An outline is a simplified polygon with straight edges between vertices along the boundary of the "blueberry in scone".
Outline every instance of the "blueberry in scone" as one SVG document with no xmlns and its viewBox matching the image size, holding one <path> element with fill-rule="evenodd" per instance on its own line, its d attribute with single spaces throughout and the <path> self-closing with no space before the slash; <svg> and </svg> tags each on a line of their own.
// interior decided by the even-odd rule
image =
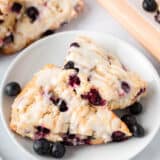
<svg viewBox="0 0 160 160">
<path fill-rule="evenodd" d="M 126 135 L 122 132 L 118 131 L 114 132 L 113 131 L 112 138 L 113 142 L 119 142 L 123 141 L 127 139 Z"/>
<path fill-rule="evenodd" d="M 102 98 L 97 89 L 93 88 L 91 88 L 89 92 L 85 94 L 83 94 L 82 93 L 81 98 L 84 99 L 88 100 L 89 103 L 96 106 L 104 106 L 106 104 L 106 100 L 102 99 Z"/>
<path fill-rule="evenodd" d="M 126 68 L 120 61 L 119 59 L 112 54 L 108 53 L 89 38 L 85 37 L 77 37 L 71 44 L 69 48 L 67 58 L 66 56 L 65 62 L 64 69 L 69 69 L 78 68 L 79 72 L 79 76 L 82 72 L 88 82 L 86 87 L 86 81 L 82 80 L 80 86 L 76 90 L 77 93 L 81 94 L 82 99 L 85 99 L 90 104 L 100 106 L 106 105 L 110 110 L 117 109 L 122 109 L 127 107 L 133 104 L 146 94 L 147 84 L 140 76 Z"/>
<path fill-rule="evenodd" d="M 84 6 L 83 0 L 35 0 L 37 1 L 29 0 L 4 0 L 0 1 L 0 52 L 4 54 L 11 54 L 15 53 L 19 51 L 38 39 L 42 37 L 47 36 L 54 33 L 54 32 L 64 24 L 69 22 L 71 20 L 79 15 L 82 10 Z"/>
<path fill-rule="evenodd" d="M 21 3 L 15 1 L 15 2 L 12 3 L 11 10 L 13 12 L 15 12 L 19 14 L 22 8 L 23 7 Z"/>
<path fill-rule="evenodd" d="M 64 69 L 74 69 L 74 62 L 73 61 L 69 61 L 64 65 Z"/>
</svg>

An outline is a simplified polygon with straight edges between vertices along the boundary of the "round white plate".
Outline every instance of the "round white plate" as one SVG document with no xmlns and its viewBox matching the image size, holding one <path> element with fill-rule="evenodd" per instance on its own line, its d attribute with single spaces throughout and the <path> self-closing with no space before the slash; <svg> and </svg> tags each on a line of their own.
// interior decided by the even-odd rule
<svg viewBox="0 0 160 160">
<path fill-rule="evenodd" d="M 8 97 L 4 95 L 3 91 L 4 87 L 8 82 L 15 81 L 19 82 L 23 86 L 31 79 L 34 73 L 42 68 L 45 64 L 52 63 L 59 65 L 63 65 L 64 58 L 67 53 L 67 49 L 69 45 L 74 39 L 78 35 L 84 35 L 92 38 L 105 49 L 117 55 L 126 66 L 138 73 L 149 83 L 148 95 L 141 101 L 144 106 L 144 110 L 142 114 L 138 117 L 138 121 L 143 125 L 146 131 L 146 136 L 142 138 L 133 138 L 127 141 L 120 143 L 113 143 L 105 145 L 92 146 L 70 147 L 67 148 L 67 152 L 64 158 L 66 160 L 84 160 L 88 159 L 97 160 L 97 159 L 102 160 L 125 160 L 130 159 L 145 148 L 153 138 L 157 131 L 160 125 L 160 99 L 159 101 L 160 93 L 160 80 L 158 75 L 156 71 L 150 62 L 137 50 L 126 43 L 110 35 L 97 33 L 78 31 L 80 32 L 72 32 L 68 32 L 60 33 L 39 41 L 35 43 L 28 48 L 22 51 L 17 57 L 7 71 L 2 84 L 0 99 L 1 108 L 1 117 L 7 131 L 11 138 L 17 145 L 15 146 L 20 148 L 33 159 L 46 160 L 50 158 L 46 157 L 41 157 L 35 154 L 32 148 L 32 143 L 30 140 L 22 138 L 13 133 L 9 128 L 9 121 L 11 106 L 13 99 Z"/>
</svg>

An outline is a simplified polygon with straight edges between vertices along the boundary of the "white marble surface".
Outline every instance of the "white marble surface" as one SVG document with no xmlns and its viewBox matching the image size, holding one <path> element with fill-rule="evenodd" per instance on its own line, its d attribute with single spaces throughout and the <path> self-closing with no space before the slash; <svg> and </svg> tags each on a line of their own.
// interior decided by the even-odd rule
<svg viewBox="0 0 160 160">
<path fill-rule="evenodd" d="M 97 4 L 95 0 L 86 0 L 86 8 L 83 14 L 78 19 L 73 21 L 71 24 L 65 26 L 60 30 L 82 30 L 97 31 L 106 33 L 110 33 L 126 41 L 131 44 L 137 48 L 148 57 L 160 73 L 160 63 L 153 59 L 146 50 L 133 39 L 116 21 L 106 12 Z M 15 160 L 19 159 L 24 160 L 28 160 L 29 158 L 24 154 L 20 152 L 10 140 L 10 139 L 4 129 L 0 120 L 0 141 L 1 139 L 0 148 L 0 154 L 3 158 L 5 160 Z M 160 144 L 160 132 L 159 132 L 150 145 L 140 154 L 136 156 L 133 160 L 159 160 L 160 158 L 159 146 Z M 5 72 L 8 66 L 16 56 L 15 54 L 14 56 L 10 56 L 6 57 L 0 56 L 0 80 L 2 79 Z"/>
</svg>

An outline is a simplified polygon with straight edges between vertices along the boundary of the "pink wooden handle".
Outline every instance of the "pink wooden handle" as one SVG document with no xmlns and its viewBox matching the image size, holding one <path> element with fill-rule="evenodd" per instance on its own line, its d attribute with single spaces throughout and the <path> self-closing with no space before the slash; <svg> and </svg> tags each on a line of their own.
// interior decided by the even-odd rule
<svg viewBox="0 0 160 160">
<path fill-rule="evenodd" d="M 160 61 L 160 32 L 157 30 L 150 24 L 138 13 L 137 13 L 135 9 L 130 6 L 126 0 L 96 0 L 105 8 L 128 30 L 145 48 L 156 58 Z"/>
</svg>

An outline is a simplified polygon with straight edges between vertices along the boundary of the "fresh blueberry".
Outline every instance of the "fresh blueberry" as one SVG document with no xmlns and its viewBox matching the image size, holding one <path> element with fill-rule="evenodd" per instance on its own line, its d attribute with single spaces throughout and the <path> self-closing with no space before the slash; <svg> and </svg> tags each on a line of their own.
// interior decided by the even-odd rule
<svg viewBox="0 0 160 160">
<path fill-rule="evenodd" d="M 62 158 L 64 155 L 66 151 L 66 150 L 63 144 L 59 142 L 57 142 L 53 144 L 51 151 L 51 153 L 50 153 L 52 157 L 57 158 Z"/>
<path fill-rule="evenodd" d="M 121 120 L 126 123 L 128 127 L 135 125 L 137 122 L 136 118 L 132 115 L 127 114 L 127 115 L 122 116 Z"/>
<path fill-rule="evenodd" d="M 13 12 L 20 13 L 21 9 L 22 9 L 22 5 L 20 3 L 16 2 L 14 2 L 11 8 L 12 13 Z"/>
<path fill-rule="evenodd" d="M 39 14 L 39 13 L 38 9 L 33 6 L 32 6 L 28 8 L 27 7 L 26 13 L 29 18 L 30 18 L 32 23 L 38 18 Z"/>
<path fill-rule="evenodd" d="M 158 6 L 156 1 L 154 0 L 144 0 L 143 3 L 143 9 L 146 11 L 151 12 L 155 12 L 156 11 Z"/>
<path fill-rule="evenodd" d="M 64 69 L 74 69 L 74 62 L 73 61 L 69 61 L 64 65 Z"/>
<path fill-rule="evenodd" d="M 37 154 L 42 155 L 48 155 L 51 149 L 51 145 L 52 146 L 50 142 L 44 139 L 38 139 L 40 140 L 35 140 L 33 144 L 33 149 Z"/>
<path fill-rule="evenodd" d="M 135 103 L 129 107 L 129 110 L 131 114 L 137 115 L 141 113 L 143 109 L 142 105 L 139 103 L 137 102 Z"/>
<path fill-rule="evenodd" d="M 7 45 L 13 42 L 14 42 L 14 36 L 11 32 L 11 34 L 7 36 L 3 39 L 4 44 Z"/>
<path fill-rule="evenodd" d="M 129 93 L 130 89 L 130 87 L 128 83 L 124 81 L 122 81 L 121 84 L 121 88 L 123 89 L 125 93 Z"/>
<path fill-rule="evenodd" d="M 16 96 L 21 92 L 21 88 L 19 84 L 16 82 L 10 82 L 12 83 L 8 83 L 5 87 L 5 94 L 8 96 L 13 97 L 11 96 Z"/>
<path fill-rule="evenodd" d="M 57 107 L 58 106 L 60 111 L 62 112 L 66 112 L 68 109 L 67 105 L 65 101 L 61 99 L 58 99 L 56 103 Z"/>
<path fill-rule="evenodd" d="M 72 47 L 80 48 L 80 46 L 77 42 L 74 42 L 69 46 Z"/>
<path fill-rule="evenodd" d="M 125 134 L 123 132 L 119 131 L 116 131 L 112 133 L 112 141 L 115 142 L 119 142 L 123 141 L 127 139 Z"/>
<path fill-rule="evenodd" d="M 143 127 L 137 123 L 136 124 L 132 126 L 129 128 L 130 130 L 133 134 L 133 136 L 138 137 L 143 137 L 145 133 L 145 131 Z"/>
</svg>

